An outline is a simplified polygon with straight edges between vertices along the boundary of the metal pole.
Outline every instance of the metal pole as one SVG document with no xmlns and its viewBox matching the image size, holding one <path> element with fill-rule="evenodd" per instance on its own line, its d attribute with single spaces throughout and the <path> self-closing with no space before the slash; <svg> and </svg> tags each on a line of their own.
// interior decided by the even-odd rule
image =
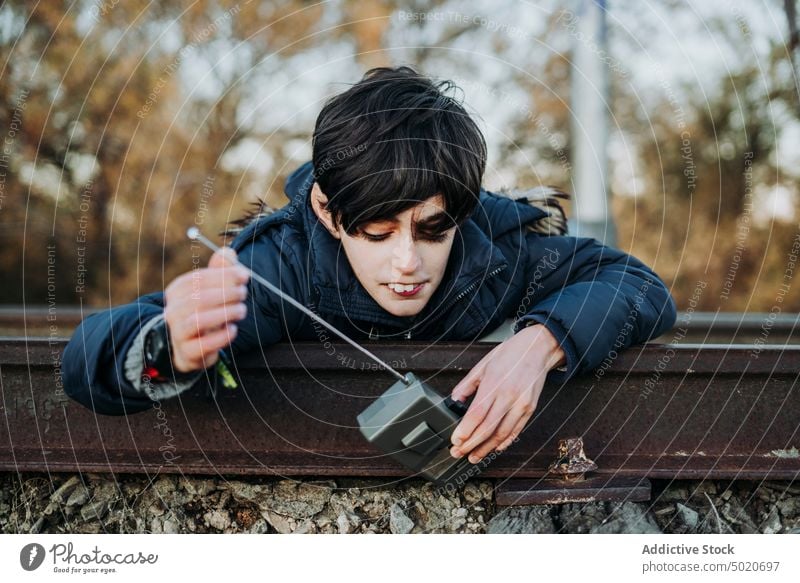
<svg viewBox="0 0 800 583">
<path fill-rule="evenodd" d="M 612 216 L 609 209 L 610 202 L 607 184 L 608 161 L 607 156 L 609 95 L 608 86 L 608 69 L 601 57 L 608 54 L 605 0 L 579 0 L 576 32 L 573 36 L 573 54 L 571 74 L 571 101 L 572 105 L 571 128 L 571 137 L 573 164 L 573 181 L 576 204 L 576 219 L 570 221 L 570 231 L 578 236 L 593 237 L 606 245 L 616 245 L 616 234 Z"/>
</svg>

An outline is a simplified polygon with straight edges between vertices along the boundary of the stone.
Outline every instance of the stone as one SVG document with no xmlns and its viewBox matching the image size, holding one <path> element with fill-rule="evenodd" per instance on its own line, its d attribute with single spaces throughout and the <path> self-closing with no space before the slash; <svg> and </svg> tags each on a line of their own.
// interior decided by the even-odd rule
<svg viewBox="0 0 800 583">
<path fill-rule="evenodd" d="M 67 480 L 51 495 L 50 500 L 58 504 L 66 502 L 74 491 L 79 486 L 83 486 L 79 476 L 76 475 L 71 477 Z"/>
<path fill-rule="evenodd" d="M 45 522 L 45 516 L 40 516 L 36 521 L 29 529 L 30 534 L 36 534 L 40 533 L 43 527 Z"/>
<path fill-rule="evenodd" d="M 557 525 L 557 532 L 582 534 L 591 532 L 596 528 L 602 525 L 604 520 L 608 519 L 608 511 L 604 503 L 598 502 L 593 503 L 570 503 L 556 506 L 554 510 L 556 514 L 555 522 Z"/>
<path fill-rule="evenodd" d="M 775 534 L 781 532 L 782 528 L 782 525 L 779 518 L 778 513 L 774 508 L 768 515 L 761 525 L 760 532 L 767 534 Z"/>
<path fill-rule="evenodd" d="M 263 504 L 271 511 L 281 515 L 301 519 L 310 518 L 322 511 L 331 497 L 332 487 L 329 482 L 314 483 L 310 482 L 295 482 L 287 480 L 281 480 L 273 489 L 273 496 Z"/>
<path fill-rule="evenodd" d="M 316 532 L 316 526 L 313 520 L 307 519 L 297 526 L 293 532 L 293 534 L 311 534 Z"/>
<path fill-rule="evenodd" d="M 288 534 L 292 532 L 292 526 L 288 519 L 288 518 L 267 509 L 264 514 L 262 514 L 269 524 L 279 533 L 284 534 Z"/>
<path fill-rule="evenodd" d="M 268 484 L 251 484 L 235 481 L 230 481 L 226 486 L 232 497 L 240 503 L 244 502 L 253 503 L 261 507 L 265 507 L 272 498 L 272 487 Z"/>
<path fill-rule="evenodd" d="M 231 520 L 229 515 L 227 512 L 220 510 L 213 510 L 204 514 L 204 521 L 211 527 L 221 531 L 223 531 L 231 525 Z"/>
<path fill-rule="evenodd" d="M 662 533 L 652 516 L 644 510 L 647 506 L 638 504 L 631 502 L 623 502 L 621 503 L 611 503 L 609 508 L 611 511 L 606 519 L 599 525 L 591 530 L 592 533 L 605 534 L 651 534 Z"/>
<path fill-rule="evenodd" d="M 177 484 L 179 488 L 195 496 L 205 497 L 217 489 L 217 485 L 215 481 L 210 479 L 192 479 L 182 475 L 179 479 Z M 229 485 L 233 483 L 230 481 Z"/>
<path fill-rule="evenodd" d="M 780 533 L 800 530 L 800 490 L 795 482 L 775 481 L 654 481 L 654 492 L 661 492 L 652 505 L 636 504 L 637 512 L 607 502 L 543 507 L 495 508 L 492 481 L 471 480 L 458 489 L 444 489 L 422 480 L 345 479 L 334 481 L 302 481 L 246 476 L 235 480 L 165 475 L 148 480 L 140 476 L 93 474 L 56 476 L 28 475 L 20 477 L 0 474 L 0 532 L 25 532 L 36 530 L 58 533 L 129 532 L 272 532 L 375 533 L 396 532 L 473 533 L 501 531 L 520 532 L 652 532 L 652 519 L 666 532 L 686 533 L 749 532 Z"/>
<path fill-rule="evenodd" d="M 552 534 L 557 532 L 556 526 L 551 516 L 549 508 L 545 506 L 515 506 L 506 508 L 490 519 L 487 526 L 488 533 L 493 534 Z"/>
<path fill-rule="evenodd" d="M 784 518 L 793 518 L 800 514 L 800 497 L 789 497 L 780 500 L 775 504 Z"/>
<path fill-rule="evenodd" d="M 677 503 L 675 509 L 675 515 L 673 518 L 674 525 L 685 530 L 685 532 L 694 532 L 698 526 L 699 520 L 699 513 L 692 509 L 680 503 Z"/>
<path fill-rule="evenodd" d="M 483 493 L 480 489 L 479 486 L 469 481 L 465 486 L 462 493 L 465 501 L 468 505 L 475 505 L 483 500 Z"/>
<path fill-rule="evenodd" d="M 90 491 L 82 485 L 75 489 L 69 497 L 65 503 L 67 507 L 80 506 L 84 504 L 90 497 Z"/>
<path fill-rule="evenodd" d="M 777 492 L 782 495 L 800 495 L 800 481 L 796 483 L 785 481 L 768 481 L 763 483 L 763 486 L 767 487 Z"/>
<path fill-rule="evenodd" d="M 405 513 L 402 507 L 397 502 L 390 507 L 390 517 L 389 521 L 390 531 L 395 534 L 407 534 L 411 532 L 414 527 L 414 523 Z"/>
<path fill-rule="evenodd" d="M 259 518 L 249 529 L 244 532 L 251 534 L 265 534 L 269 532 L 269 524 L 263 518 Z"/>
<path fill-rule="evenodd" d="M 106 514 L 108 509 L 108 505 L 107 501 L 102 499 L 90 502 L 83 506 L 80 513 L 83 520 L 87 521 L 96 520 L 94 519 L 102 520 Z"/>
<path fill-rule="evenodd" d="M 155 534 L 163 534 L 163 520 L 155 516 L 150 522 L 150 533 Z"/>
<path fill-rule="evenodd" d="M 738 525 L 740 533 L 749 534 L 758 533 L 758 529 L 738 499 L 731 497 L 722 507 L 719 511 L 722 517 L 726 519 L 729 523 Z"/>
<path fill-rule="evenodd" d="M 712 498 L 716 495 L 718 490 L 716 482 L 707 481 L 703 481 L 698 483 L 692 483 L 689 490 L 691 498 L 698 498 L 704 501 L 706 494 Z"/>
<path fill-rule="evenodd" d="M 169 476 L 161 476 L 157 481 L 153 483 L 152 488 L 155 494 L 162 498 L 166 498 L 171 496 L 175 490 L 175 479 Z"/>
<path fill-rule="evenodd" d="M 344 512 L 343 512 L 338 515 L 336 522 L 340 534 L 348 534 L 352 532 L 353 526 Z"/>
<path fill-rule="evenodd" d="M 688 489 L 684 487 L 670 486 L 663 491 L 657 498 L 657 502 L 667 503 L 672 502 L 686 502 L 689 497 Z"/>
<path fill-rule="evenodd" d="M 148 506 L 146 511 L 153 516 L 161 516 L 165 513 L 165 509 L 163 504 L 160 500 L 155 500 L 152 504 Z"/>
<path fill-rule="evenodd" d="M 262 520 L 260 514 L 257 509 L 247 506 L 249 507 L 241 507 L 235 510 L 234 516 L 235 521 L 239 527 L 246 531 L 254 526 L 254 524 L 260 520 Z"/>
<path fill-rule="evenodd" d="M 468 509 L 461 507 L 463 508 L 457 508 L 452 510 L 453 517 L 449 526 L 452 533 L 453 532 L 457 532 L 464 527 L 467 523 Z"/>
</svg>

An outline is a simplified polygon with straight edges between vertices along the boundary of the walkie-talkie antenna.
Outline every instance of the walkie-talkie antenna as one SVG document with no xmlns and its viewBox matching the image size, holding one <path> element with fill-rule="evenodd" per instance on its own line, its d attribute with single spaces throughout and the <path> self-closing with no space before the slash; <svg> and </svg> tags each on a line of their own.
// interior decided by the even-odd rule
<svg viewBox="0 0 800 583">
<path fill-rule="evenodd" d="M 284 300 L 327 328 L 354 347 L 379 364 L 408 386 L 411 381 L 388 364 L 316 314 L 311 310 L 272 284 L 264 278 L 246 266 L 237 261 L 236 263 L 248 270 L 252 278 L 280 297 Z M 205 237 L 197 227 L 192 227 L 187 230 L 187 236 L 191 239 L 202 243 L 214 252 L 220 250 L 220 247 Z"/>
</svg>

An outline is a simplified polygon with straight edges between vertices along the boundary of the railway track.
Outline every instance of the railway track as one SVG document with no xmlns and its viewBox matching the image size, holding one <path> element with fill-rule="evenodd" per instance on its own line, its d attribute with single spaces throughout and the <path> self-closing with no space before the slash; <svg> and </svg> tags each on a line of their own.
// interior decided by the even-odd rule
<svg viewBox="0 0 800 583">
<path fill-rule="evenodd" d="M 236 363 L 243 385 L 235 391 L 220 390 L 215 398 L 201 385 L 175 399 L 155 404 L 153 409 L 126 417 L 102 417 L 69 400 L 60 388 L 60 357 L 67 340 L 61 338 L 0 338 L 0 471 L 70 471 L 301 476 L 339 476 L 404 477 L 409 472 L 368 445 L 358 430 L 355 416 L 394 381 L 390 375 L 379 371 L 348 345 L 311 343 L 275 345 Z M 765 345 L 647 345 L 630 349 L 596 373 L 545 388 L 533 421 L 516 444 L 494 459 L 482 476 L 505 479 L 535 479 L 545 475 L 561 438 L 582 436 L 587 455 L 597 463 L 597 477 L 654 478 L 796 479 L 800 473 L 800 347 Z M 380 357 L 404 370 L 412 370 L 444 394 L 494 345 L 486 343 L 425 345 L 374 343 L 368 346 Z"/>
<path fill-rule="evenodd" d="M 672 331 L 653 341 L 663 343 L 719 343 L 750 344 L 762 342 L 766 335 L 770 343 L 778 345 L 800 344 L 800 314 L 693 312 L 692 314 L 679 313 L 678 322 L 688 322 L 686 333 L 677 337 Z M 58 336 L 69 336 L 82 319 L 99 310 L 98 308 L 83 308 L 76 306 L 54 306 L 50 308 L 40 305 L 0 305 L 0 336 L 51 336 L 54 330 Z M 504 330 L 499 335 L 505 334 Z"/>
</svg>

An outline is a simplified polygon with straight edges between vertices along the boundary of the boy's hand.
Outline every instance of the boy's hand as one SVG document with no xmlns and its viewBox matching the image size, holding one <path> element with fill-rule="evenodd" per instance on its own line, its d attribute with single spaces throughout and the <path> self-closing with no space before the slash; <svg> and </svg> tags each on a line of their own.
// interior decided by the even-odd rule
<svg viewBox="0 0 800 583">
<path fill-rule="evenodd" d="M 477 391 L 467 412 L 453 433 L 451 453 L 454 457 L 469 456 L 469 461 L 474 464 L 494 450 L 502 451 L 516 439 L 535 410 L 548 372 L 565 361 L 564 353 L 553 336 L 543 325 L 537 324 L 524 329 L 497 346 L 482 359 L 455 388 L 452 393 L 452 399 L 462 401 Z"/>
<path fill-rule="evenodd" d="M 213 254 L 207 268 L 197 269 L 181 275 L 171 282 L 165 291 L 165 317 L 170 336 L 173 366 L 178 372 L 192 372 L 207 368 L 215 364 L 219 357 L 218 351 L 232 343 L 238 332 L 235 322 L 245 318 L 247 311 L 244 301 L 247 296 L 247 284 L 250 274 L 244 267 L 234 266 L 237 256 L 233 249 L 226 246 Z"/>
</svg>

